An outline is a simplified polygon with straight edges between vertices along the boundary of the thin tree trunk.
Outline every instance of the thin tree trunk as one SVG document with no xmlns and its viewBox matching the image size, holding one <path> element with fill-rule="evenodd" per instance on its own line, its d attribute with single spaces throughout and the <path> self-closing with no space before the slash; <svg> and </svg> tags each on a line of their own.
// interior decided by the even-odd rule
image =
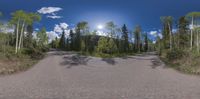
<svg viewBox="0 0 200 99">
<path fill-rule="evenodd" d="M 20 19 L 18 19 L 17 27 L 16 34 L 16 42 L 15 53 L 18 53 L 18 40 L 19 36 L 18 38 L 19 32 L 19 25 Z"/>
<path fill-rule="evenodd" d="M 170 34 L 170 50 L 172 50 L 172 33 L 170 25 L 170 23 L 168 23 L 169 30 Z"/>
<path fill-rule="evenodd" d="M 178 40 L 177 45 L 178 49 L 181 48 L 180 45 L 180 32 L 179 29 L 177 33 L 178 33 L 177 42 Z M 175 41 L 175 40 L 174 39 L 174 41 Z"/>
<path fill-rule="evenodd" d="M 197 30 L 197 44 L 196 42 L 197 46 L 197 53 L 199 53 L 199 35 Z"/>
<path fill-rule="evenodd" d="M 194 18 L 192 16 L 192 21 L 191 34 L 191 42 L 190 40 L 191 49 L 192 51 L 193 45 L 193 30 Z"/>
<path fill-rule="evenodd" d="M 22 26 L 21 30 L 20 39 L 18 49 L 20 50 L 21 49 L 21 45 L 23 37 L 23 32 L 24 34 L 23 30 L 24 32 L 23 28 L 24 29 L 25 22 L 24 20 Z"/>
</svg>

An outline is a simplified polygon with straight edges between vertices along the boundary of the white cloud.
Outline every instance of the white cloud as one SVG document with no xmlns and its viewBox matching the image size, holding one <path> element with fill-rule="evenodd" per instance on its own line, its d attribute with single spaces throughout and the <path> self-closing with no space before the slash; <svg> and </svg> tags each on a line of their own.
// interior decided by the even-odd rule
<svg viewBox="0 0 200 99">
<path fill-rule="evenodd" d="M 67 29 L 69 25 L 66 23 L 60 23 L 60 27 L 64 29 Z"/>
<path fill-rule="evenodd" d="M 62 8 L 58 7 L 42 7 L 42 8 L 37 11 L 37 12 L 41 14 L 45 14 L 46 15 L 47 13 L 47 16 L 45 17 L 53 19 L 59 19 L 63 17 L 61 16 L 59 16 L 55 13 L 62 10 Z"/>
<path fill-rule="evenodd" d="M 162 40 L 163 36 L 160 32 L 158 35 Z"/>
<path fill-rule="evenodd" d="M 131 41 L 134 42 L 135 40 L 135 38 L 131 38 Z"/>
<path fill-rule="evenodd" d="M 47 33 L 49 41 L 50 43 L 53 39 L 54 41 L 56 37 L 59 38 L 58 34 L 54 31 L 48 31 Z"/>
<path fill-rule="evenodd" d="M 150 35 L 155 36 L 157 35 L 158 31 L 150 31 Z"/>
<path fill-rule="evenodd" d="M 157 42 L 154 40 L 153 43 L 154 44 Z"/>
<path fill-rule="evenodd" d="M 173 34 L 174 33 L 177 32 L 177 29 L 172 29 Z"/>
<path fill-rule="evenodd" d="M 50 42 L 56 38 L 56 37 L 59 38 L 60 38 L 61 33 L 62 34 L 64 28 L 65 36 L 68 37 L 69 37 L 70 31 L 68 28 L 69 25 L 68 24 L 63 22 L 64 23 L 57 24 L 56 23 L 53 31 L 49 31 L 47 32 L 49 40 L 49 42 Z"/>
<path fill-rule="evenodd" d="M 34 39 L 38 38 L 37 37 L 37 32 L 35 31 L 34 30 L 32 34 Z"/>
<path fill-rule="evenodd" d="M 14 31 L 14 27 L 9 27 L 7 23 L 5 25 L 4 23 L 0 29 L 0 32 L 7 33 L 13 33 Z"/>
<path fill-rule="evenodd" d="M 96 35 L 103 36 L 107 36 L 107 34 L 105 32 L 98 30 Z"/>
<path fill-rule="evenodd" d="M 39 31 L 39 28 L 35 28 L 35 31 Z"/>
<path fill-rule="evenodd" d="M 60 25 L 56 24 L 54 28 L 54 32 L 61 33 L 63 32 L 62 27 L 61 29 Z"/>
<path fill-rule="evenodd" d="M 51 14 L 55 15 L 55 12 L 57 12 L 63 9 L 59 7 L 43 7 L 37 11 L 38 13 L 43 14 Z"/>
<path fill-rule="evenodd" d="M 47 18 L 58 19 L 62 18 L 62 16 L 52 15 L 48 15 Z"/>
</svg>

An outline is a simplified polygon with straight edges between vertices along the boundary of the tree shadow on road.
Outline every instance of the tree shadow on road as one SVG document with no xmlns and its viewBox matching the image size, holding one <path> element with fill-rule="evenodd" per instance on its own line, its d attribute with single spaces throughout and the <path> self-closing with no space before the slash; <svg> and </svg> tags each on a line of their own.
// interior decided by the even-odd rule
<svg viewBox="0 0 200 99">
<path fill-rule="evenodd" d="M 150 66 L 154 69 L 155 69 L 160 66 L 163 66 L 164 63 L 158 58 L 153 58 L 151 59 L 152 65 Z"/>
<path fill-rule="evenodd" d="M 121 58 L 124 59 L 132 59 L 137 61 L 144 60 L 151 61 L 152 64 L 150 65 L 152 68 L 153 69 L 157 69 L 155 68 L 160 67 L 163 66 L 161 67 L 166 68 L 165 63 L 164 65 L 164 61 L 163 63 L 162 60 L 158 57 L 152 57 L 154 58 L 150 57 L 153 55 L 154 56 L 158 55 L 154 52 L 152 52 L 150 53 L 138 54 L 134 56 L 126 56 Z"/>
<path fill-rule="evenodd" d="M 59 55 L 57 56 L 68 55 L 75 54 L 75 52 L 70 52 L 62 51 L 54 50 L 56 51 L 53 50 L 47 53 L 49 57 L 50 56 L 52 56 L 56 55 L 54 56 Z"/>
<path fill-rule="evenodd" d="M 115 65 L 116 63 L 115 59 L 113 58 L 102 58 L 102 62 L 103 61 L 111 65 Z"/>
<path fill-rule="evenodd" d="M 92 58 L 90 58 L 86 56 L 82 56 L 77 54 L 73 54 L 75 55 L 65 56 L 63 57 L 64 61 L 60 63 L 62 66 L 67 66 L 68 70 L 69 69 L 74 66 L 87 65 L 87 62 Z"/>
</svg>

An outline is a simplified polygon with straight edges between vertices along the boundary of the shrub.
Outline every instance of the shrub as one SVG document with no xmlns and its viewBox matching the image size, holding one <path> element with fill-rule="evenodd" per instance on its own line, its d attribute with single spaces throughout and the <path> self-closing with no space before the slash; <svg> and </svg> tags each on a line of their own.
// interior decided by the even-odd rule
<svg viewBox="0 0 200 99">
<path fill-rule="evenodd" d="M 43 57 L 44 56 L 43 51 L 42 49 L 36 48 L 24 48 L 21 52 L 21 54 L 26 55 L 30 55 L 31 58 L 35 59 L 39 59 Z"/>
<path fill-rule="evenodd" d="M 176 49 L 174 49 L 170 51 L 167 51 L 167 55 L 166 56 L 169 61 L 174 61 L 182 58 L 186 53 L 182 50 Z"/>
</svg>

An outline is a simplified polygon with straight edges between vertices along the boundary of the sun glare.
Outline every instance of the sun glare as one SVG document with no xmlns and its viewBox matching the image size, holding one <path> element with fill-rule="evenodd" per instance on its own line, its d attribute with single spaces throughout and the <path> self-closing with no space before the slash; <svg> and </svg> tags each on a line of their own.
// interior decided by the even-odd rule
<svg viewBox="0 0 200 99">
<path fill-rule="evenodd" d="M 103 25 L 98 25 L 97 28 L 99 29 L 103 29 Z"/>
</svg>

